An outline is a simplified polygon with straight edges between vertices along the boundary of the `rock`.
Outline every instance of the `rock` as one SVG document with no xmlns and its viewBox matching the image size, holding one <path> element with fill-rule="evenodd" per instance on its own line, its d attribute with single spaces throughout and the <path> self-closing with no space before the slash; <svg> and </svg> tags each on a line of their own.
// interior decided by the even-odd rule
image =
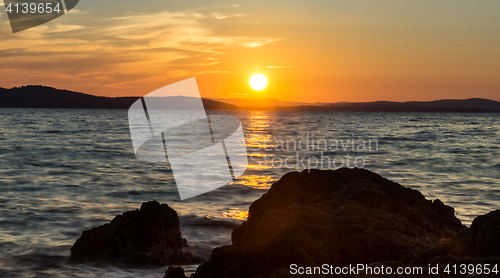
<svg viewBox="0 0 500 278">
<path fill-rule="evenodd" d="M 427 250 L 411 262 L 403 264 L 406 267 L 424 267 L 424 275 L 418 276 L 420 278 L 434 277 L 441 278 L 447 278 L 500 277 L 500 247 L 499 243 L 500 227 L 500 211 L 498 210 L 478 217 L 474 220 L 470 228 L 461 231 L 454 237 L 441 245 Z M 438 274 L 428 275 L 429 271 L 429 266 L 438 266 Z M 387 265 L 402 264 L 400 260 L 395 262 L 383 263 Z M 464 264 L 466 268 L 466 273 L 460 273 Z M 369 278 L 372 276 L 366 275 L 361 275 L 358 277 Z M 453 273 L 455 269 L 452 266 L 457 266 L 457 273 Z M 483 274 L 487 271 L 485 267 L 489 268 L 488 274 Z M 468 268 L 474 266 L 473 272 Z M 446 273 L 447 265 L 450 272 Z"/>
<path fill-rule="evenodd" d="M 424 251 L 440 245 L 443 240 L 452 238 L 466 229 L 454 215 L 454 209 L 437 200 L 433 201 L 426 200 L 420 192 L 402 186 L 367 170 L 342 168 L 334 171 L 329 170 L 325 171 L 315 170 L 288 173 L 272 186 L 270 190 L 250 206 L 248 220 L 232 232 L 232 245 L 214 249 L 210 261 L 199 266 L 193 278 L 233 278 L 296 277 L 290 273 L 290 264 L 311 267 L 321 267 L 323 263 L 338 266 L 345 266 L 351 263 L 364 264 L 385 261 L 398 261 L 404 259 L 410 261 Z"/>
<path fill-rule="evenodd" d="M 179 226 L 179 219 L 177 213 L 166 204 L 159 204 L 156 200 L 142 204 L 140 210 L 129 211 L 117 216 L 109 223 L 82 233 L 71 249 L 70 263 L 119 263 L 132 266 L 163 266 L 169 264 L 185 264 L 190 262 L 193 256 L 190 252 L 186 240 L 182 238 Z"/>
<path fill-rule="evenodd" d="M 183 268 L 179 267 L 169 266 L 165 274 L 164 278 L 186 278 Z"/>
<path fill-rule="evenodd" d="M 440 246 L 427 250 L 418 257 L 412 264 L 415 265 L 422 266 L 427 265 L 430 260 L 437 256 L 453 256 L 458 258 L 473 257 L 483 257 L 500 256 L 500 210 L 496 210 L 484 215 L 477 217 L 472 223 L 470 229 L 463 230 L 450 240 L 446 241 Z"/>
<path fill-rule="evenodd" d="M 471 254 L 475 257 L 479 257 L 500 256 L 500 210 L 496 210 L 484 215 L 477 217 L 473 222 L 470 228 L 470 236 L 473 240 L 474 252 Z"/>
<path fill-rule="evenodd" d="M 238 247 L 232 246 L 222 246 L 214 249 L 210 258 L 210 263 L 200 265 L 197 269 L 195 273 L 194 277 L 201 278 L 199 277 L 208 278 L 231 278 L 238 277 L 241 269 L 241 252 Z"/>
</svg>

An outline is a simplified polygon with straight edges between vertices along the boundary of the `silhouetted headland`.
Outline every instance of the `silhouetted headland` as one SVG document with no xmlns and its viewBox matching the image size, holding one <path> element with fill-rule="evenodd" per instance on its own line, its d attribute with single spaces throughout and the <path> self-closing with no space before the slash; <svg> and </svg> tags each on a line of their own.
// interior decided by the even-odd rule
<svg viewBox="0 0 500 278">
<path fill-rule="evenodd" d="M 51 87 L 29 85 L 31 86 L 16 87 L 9 89 L 0 88 L 0 107 L 21 108 L 65 108 L 88 109 L 128 109 L 139 97 L 108 97 L 98 96 L 65 90 L 56 89 Z M 236 106 L 208 99 L 202 99 L 205 109 L 210 110 L 236 110 Z"/>
</svg>

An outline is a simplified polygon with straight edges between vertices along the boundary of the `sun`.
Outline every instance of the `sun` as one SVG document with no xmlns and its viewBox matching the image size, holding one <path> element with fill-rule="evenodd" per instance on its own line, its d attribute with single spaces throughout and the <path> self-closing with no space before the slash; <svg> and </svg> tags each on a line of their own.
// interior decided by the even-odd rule
<svg viewBox="0 0 500 278">
<path fill-rule="evenodd" d="M 255 90 L 259 91 L 264 89 L 267 85 L 267 78 L 262 74 L 255 74 L 251 77 L 250 82 L 250 86 Z"/>
</svg>

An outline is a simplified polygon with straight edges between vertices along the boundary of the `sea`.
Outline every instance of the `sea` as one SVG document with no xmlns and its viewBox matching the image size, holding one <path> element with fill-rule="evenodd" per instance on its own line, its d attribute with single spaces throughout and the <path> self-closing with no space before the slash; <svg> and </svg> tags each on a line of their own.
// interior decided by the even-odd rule
<svg viewBox="0 0 500 278">
<path fill-rule="evenodd" d="M 170 164 L 145 162 L 136 158 L 131 140 L 127 110 L 20 109 L 0 108 L 0 277 L 124 277 L 162 278 L 167 267 L 138 269 L 113 266 L 74 265 L 66 263 L 70 255 L 70 248 L 83 231 L 109 222 L 124 211 L 138 209 L 143 202 L 154 200 L 167 204 L 176 210 L 180 218 L 182 234 L 197 255 L 207 259 L 213 247 L 230 244 L 231 231 L 247 218 L 249 205 L 265 193 L 285 173 L 310 169 L 335 169 L 340 167 L 365 168 L 403 185 L 420 191 L 428 199 L 438 199 L 455 208 L 456 216 L 468 226 L 475 217 L 500 208 L 500 113 L 386 113 L 241 111 L 209 111 L 210 115 L 231 115 L 240 119 L 246 141 L 248 168 L 245 173 L 232 182 L 210 192 L 185 200 L 179 198 Z M 196 265 L 186 265 L 185 270 L 188 275 L 196 269 Z"/>
</svg>

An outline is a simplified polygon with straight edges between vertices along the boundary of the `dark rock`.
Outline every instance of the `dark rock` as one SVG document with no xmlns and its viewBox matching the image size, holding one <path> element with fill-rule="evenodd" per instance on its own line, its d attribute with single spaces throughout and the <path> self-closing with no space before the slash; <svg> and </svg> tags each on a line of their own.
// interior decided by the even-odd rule
<svg viewBox="0 0 500 278">
<path fill-rule="evenodd" d="M 231 278 L 238 277 L 241 267 L 241 254 L 239 248 L 232 246 L 222 246 L 214 249 L 210 258 L 210 263 L 200 265 L 197 269 L 194 277 L 201 278 Z"/>
<path fill-rule="evenodd" d="M 477 257 L 500 256 L 500 210 L 496 210 L 484 215 L 477 217 L 473 222 L 470 228 L 470 236 L 473 240 L 474 244 L 474 250 L 472 256 Z"/>
<path fill-rule="evenodd" d="M 473 222 L 470 229 L 464 229 L 451 239 L 446 241 L 440 246 L 427 250 L 411 263 L 419 266 L 427 265 L 430 260 L 437 256 L 445 256 L 450 255 L 458 258 L 473 257 L 481 257 L 500 256 L 500 210 L 496 210 L 484 215 L 476 217 Z"/>
<path fill-rule="evenodd" d="M 367 170 L 342 168 L 334 171 L 322 171 L 316 170 L 288 173 L 272 186 L 270 190 L 250 206 L 248 220 L 232 232 L 232 245 L 214 249 L 210 261 L 197 268 L 194 278 L 222 278 L 237 277 L 241 278 L 292 277 L 289 270 L 290 264 L 312 267 L 319 266 L 326 263 L 337 266 L 345 266 L 351 263 L 362 264 L 384 261 L 398 261 L 404 259 L 410 261 L 426 250 L 440 245 L 443 240 L 452 238 L 466 228 L 454 215 L 454 209 L 437 200 L 433 201 L 426 200 L 420 192 L 401 186 Z"/>
<path fill-rule="evenodd" d="M 169 264 L 184 264 L 189 263 L 193 256 L 190 252 L 186 240 L 182 238 L 179 226 L 179 219 L 177 213 L 166 204 L 159 204 L 156 200 L 142 204 L 140 210 L 129 211 L 117 216 L 108 224 L 83 232 L 81 236 L 75 243 L 71 249 L 70 263 L 84 263 L 88 262 L 103 263 L 119 263 L 134 266 L 163 266 Z"/>
<path fill-rule="evenodd" d="M 498 210 L 478 217 L 474 220 L 470 228 L 460 231 L 456 236 L 451 239 L 446 241 L 441 245 L 427 250 L 411 262 L 407 263 L 403 263 L 404 267 L 424 267 L 424 274 L 429 274 L 429 266 L 438 266 L 439 271 L 438 274 L 426 275 L 417 276 L 420 278 L 434 277 L 439 278 L 466 278 L 480 277 L 484 278 L 493 277 L 500 277 L 500 246 L 499 242 L 500 230 L 500 211 Z M 460 273 L 464 264 L 466 268 L 466 273 Z M 402 261 L 385 263 L 387 264 L 401 264 Z M 372 276 L 366 275 L 361 275 L 358 277 L 368 278 Z M 485 267 L 489 268 L 489 274 L 484 274 L 486 271 Z M 453 273 L 455 269 L 452 266 L 457 266 L 457 273 Z M 470 266 L 474 266 L 474 270 L 470 272 Z M 447 265 L 450 272 L 446 273 Z"/>
<path fill-rule="evenodd" d="M 184 269 L 180 267 L 169 266 L 165 274 L 164 278 L 186 278 L 184 271 Z"/>
</svg>

